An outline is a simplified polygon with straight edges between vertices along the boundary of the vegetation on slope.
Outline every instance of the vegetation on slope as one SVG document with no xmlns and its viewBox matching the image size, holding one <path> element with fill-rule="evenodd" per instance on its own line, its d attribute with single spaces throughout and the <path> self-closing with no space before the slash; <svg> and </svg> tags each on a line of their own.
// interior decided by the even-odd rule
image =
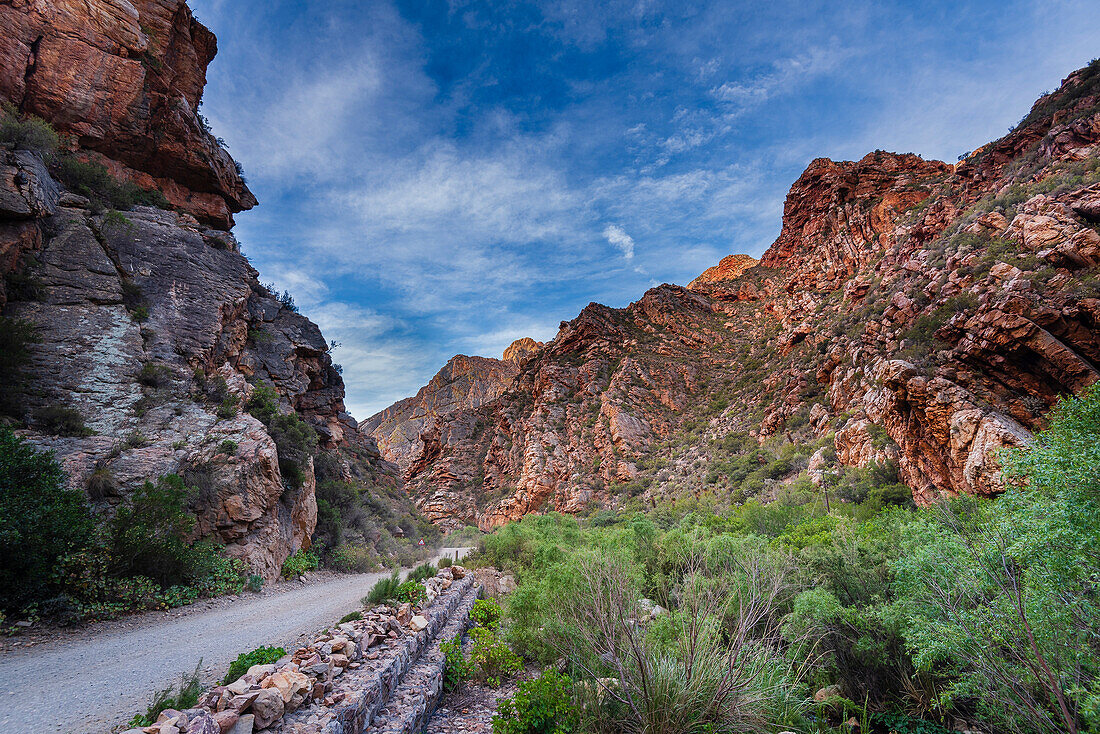
<svg viewBox="0 0 1100 734">
<path fill-rule="evenodd" d="M 932 732 L 969 722 L 983 730 L 1027 732 L 1100 731 L 1100 443 L 1100 386 L 1061 402 L 1031 447 L 1001 456 L 1010 488 L 996 500 L 964 497 L 926 509 L 837 501 L 826 511 L 821 496 L 787 494 L 771 504 L 721 508 L 708 501 L 691 499 L 641 512 L 576 518 L 554 515 L 525 517 L 484 538 L 475 561 L 515 572 L 520 586 L 509 598 L 503 634 L 516 651 L 539 663 L 564 662 L 573 731 L 826 731 L 854 716 L 865 731 Z M 564 706 L 560 679 L 525 688 L 527 698 L 544 690 L 546 707 Z M 505 709 L 497 731 L 520 731 L 516 710 L 542 709 L 527 699 Z M 652 615 L 653 601 L 670 611 Z"/>
</svg>

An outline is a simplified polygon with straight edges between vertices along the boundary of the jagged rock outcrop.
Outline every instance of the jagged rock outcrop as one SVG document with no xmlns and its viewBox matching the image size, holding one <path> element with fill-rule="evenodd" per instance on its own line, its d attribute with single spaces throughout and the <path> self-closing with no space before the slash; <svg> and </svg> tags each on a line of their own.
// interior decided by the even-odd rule
<svg viewBox="0 0 1100 734">
<path fill-rule="evenodd" d="M 19 272 L 34 281 L 33 299 L 8 299 L 3 314 L 35 324 L 38 342 L 32 346 L 31 387 L 19 402 L 29 426 L 46 431 L 50 413 L 61 407 L 77 412 L 92 435 L 61 437 L 31 434 L 32 442 L 56 451 L 74 487 L 89 490 L 96 505 L 108 511 L 135 485 L 175 472 L 204 492 L 194 503 L 198 533 L 223 541 L 229 554 L 245 559 L 255 572 L 273 578 L 287 554 L 309 545 L 317 514 L 312 466 L 305 466 L 301 483 L 291 482 L 281 475 L 275 443 L 261 422 L 241 410 L 256 383 L 274 386 L 286 410 L 295 410 L 316 428 L 328 446 L 336 446 L 355 433 L 355 423 L 343 410 L 341 380 L 330 363 L 326 342 L 315 325 L 290 310 L 262 287 L 230 234 L 204 228 L 189 216 L 142 207 L 122 217 L 91 213 L 77 197 L 65 194 L 36 221 L 42 248 L 32 251 L 34 262 Z M 43 172 L 32 160 L 27 173 Z M 224 441 L 236 443 L 235 451 L 226 451 Z"/>
<path fill-rule="evenodd" d="M 687 285 L 689 289 L 721 281 L 736 279 L 749 269 L 759 264 L 758 260 L 748 255 L 742 254 L 734 254 L 722 258 L 718 265 L 710 267 Z"/>
<path fill-rule="evenodd" d="M 35 328 L 25 386 L 4 385 L 3 406 L 33 444 L 56 451 L 73 487 L 87 492 L 95 510 L 109 515 L 138 485 L 177 473 L 197 492 L 191 500 L 196 536 L 212 537 L 264 578 L 276 578 L 286 556 L 309 545 L 318 519 L 317 478 L 308 450 L 297 456 L 292 427 L 279 432 L 243 409 L 258 386 L 273 388 L 279 413 L 296 414 L 316 430 L 330 479 L 364 486 L 396 482 L 375 446 L 343 408 L 344 387 L 319 328 L 264 288 L 228 230 L 232 213 L 255 204 L 231 159 L 204 127 L 197 109 L 216 42 L 181 0 L 41 3 L 0 1 L 0 94 L 25 114 L 40 115 L 71 136 L 72 153 L 101 161 L 116 173 L 166 193 L 177 212 L 141 206 L 127 212 L 104 211 L 57 183 L 38 152 L 0 150 L 0 326 L 26 321 Z"/>
<path fill-rule="evenodd" d="M 764 499 L 813 463 L 808 479 L 819 485 L 829 471 L 896 463 L 897 475 L 923 504 L 946 494 L 999 492 L 997 452 L 1027 442 L 1059 395 L 1080 390 L 1100 376 L 1100 62 L 1069 76 L 1058 91 L 1042 98 L 1013 132 L 953 165 L 879 150 L 854 163 L 815 159 L 792 187 L 784 209 L 782 233 L 758 262 L 732 255 L 684 288 L 660 286 L 623 310 L 591 304 L 521 369 L 512 386 L 494 401 L 441 416 L 422 438 L 423 452 L 409 465 L 407 487 L 429 519 L 447 527 L 475 523 L 487 529 L 532 511 L 571 511 L 727 491 L 726 502 L 758 492 Z M 750 448 L 772 446 L 778 441 L 809 446 L 802 463 L 780 459 L 765 467 Z"/>
<path fill-rule="evenodd" d="M 414 396 L 398 402 L 364 421 L 360 429 L 375 439 L 384 458 L 406 472 L 421 450 L 421 435 L 432 431 L 438 417 L 461 409 L 474 409 L 499 397 L 511 384 L 520 367 L 531 359 L 543 345 L 526 337 L 513 342 L 505 351 L 502 360 L 476 356 L 456 355 Z"/>
<path fill-rule="evenodd" d="M 37 115 L 52 123 L 59 132 L 71 135 L 76 149 L 107 164 L 115 174 L 132 180 L 144 188 L 160 190 L 174 206 L 207 224 L 227 230 L 232 224 L 232 214 L 256 205 L 234 161 L 208 129 L 198 111 L 208 66 L 216 53 L 215 35 L 193 17 L 184 0 L 61 0 L 54 2 L 1 0 L 0 9 L 0 97 L 12 102 L 22 113 Z"/>
</svg>

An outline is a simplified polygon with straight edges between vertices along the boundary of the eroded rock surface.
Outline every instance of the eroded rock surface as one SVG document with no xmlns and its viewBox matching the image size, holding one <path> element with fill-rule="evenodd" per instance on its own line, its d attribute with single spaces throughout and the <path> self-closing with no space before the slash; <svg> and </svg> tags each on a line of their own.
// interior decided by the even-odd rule
<svg viewBox="0 0 1100 734">
<path fill-rule="evenodd" d="M 737 470 L 724 468 L 730 445 L 764 445 L 774 437 L 808 445 L 834 435 L 831 445 L 800 464 L 779 467 L 765 488 L 805 470 L 818 485 L 839 465 L 866 467 L 892 465 L 919 503 L 949 494 L 998 492 L 998 452 L 1027 442 L 1059 395 L 1082 389 L 1100 377 L 1100 99 L 1096 96 L 1100 64 L 1070 74 L 1059 90 L 1039 100 L 1019 128 L 954 165 L 879 150 L 854 163 L 815 159 L 789 191 L 780 236 L 759 260 L 732 255 L 691 282 L 688 290 L 663 284 L 622 310 L 593 304 L 561 328 L 497 399 L 442 415 L 420 436 L 421 450 L 408 466 L 407 487 L 426 516 L 446 527 L 472 523 L 488 529 L 531 512 L 577 512 L 737 488 Z"/>
<path fill-rule="evenodd" d="M 213 226 L 229 228 L 233 213 L 256 205 L 233 160 L 207 128 L 198 111 L 209 65 L 217 51 L 215 36 L 193 17 L 184 0 L 102 0 L 42 2 L 3 0 L 0 9 L 0 96 L 14 103 L 20 111 L 41 116 L 63 133 L 73 135 L 79 148 L 108 164 L 117 174 L 163 192 L 172 204 Z"/>
</svg>

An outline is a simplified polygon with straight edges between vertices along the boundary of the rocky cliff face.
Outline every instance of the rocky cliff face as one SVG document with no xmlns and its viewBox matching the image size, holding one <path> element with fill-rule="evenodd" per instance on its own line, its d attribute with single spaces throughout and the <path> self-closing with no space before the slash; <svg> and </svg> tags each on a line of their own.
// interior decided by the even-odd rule
<svg viewBox="0 0 1100 734">
<path fill-rule="evenodd" d="M 86 491 L 95 508 L 108 514 L 142 483 L 174 472 L 195 489 L 196 534 L 219 540 L 256 573 L 274 579 L 288 554 L 309 546 L 319 516 L 313 458 L 291 456 L 290 441 L 243 409 L 260 385 L 274 390 L 279 413 L 299 416 L 318 433 L 327 481 L 393 485 L 393 471 L 343 408 L 344 387 L 319 328 L 264 288 L 228 230 L 232 213 L 255 204 L 229 156 L 205 129 L 196 111 L 216 42 L 181 0 L 39 3 L 0 1 L 0 94 L 24 113 L 39 115 L 69 134 L 73 153 L 103 162 L 116 173 L 164 192 L 178 212 L 141 206 L 126 212 L 98 211 L 87 199 L 62 189 L 38 152 L 0 150 L 0 328 L 23 321 L 35 327 L 26 387 L 13 399 L 13 385 L 4 385 L 4 404 L 33 443 L 56 452 L 74 487 Z"/>
<path fill-rule="evenodd" d="M 20 400 L 21 417 L 32 429 L 33 442 L 56 451 L 74 487 L 88 490 L 94 503 L 107 512 L 135 485 L 174 472 L 202 491 L 195 503 L 199 533 L 223 540 L 230 554 L 245 559 L 256 573 L 273 578 L 287 554 L 309 545 L 317 514 L 311 462 L 297 485 L 282 477 L 275 442 L 262 423 L 241 409 L 258 383 L 275 387 L 285 411 L 295 410 L 315 427 L 329 446 L 345 443 L 355 424 L 343 410 L 342 385 L 329 360 L 326 343 L 315 325 L 287 308 L 261 286 L 230 233 L 205 228 L 189 215 L 143 207 L 123 215 L 93 214 L 80 197 L 58 191 L 34 154 L 9 155 L 6 176 L 36 183 L 28 190 L 37 207 L 29 218 L 24 207 L 0 205 L 0 218 L 25 217 L 20 223 L 33 228 L 37 246 L 27 250 L 20 270 L 23 291 L 9 294 L 3 315 L 34 324 L 38 341 L 32 347 L 30 387 Z M 59 408 L 76 412 L 90 436 L 51 437 Z M 60 433 L 80 433 L 70 425 Z"/>
<path fill-rule="evenodd" d="M 510 385 L 521 367 L 537 353 L 541 344 L 529 338 L 522 338 L 512 343 L 505 351 L 502 360 L 483 357 L 459 355 L 453 358 L 414 396 L 398 402 L 363 422 L 361 430 L 375 439 L 383 456 L 406 472 L 421 448 L 421 434 L 432 430 L 439 416 L 463 409 L 474 409 L 499 397 Z"/>
<path fill-rule="evenodd" d="M 623 310 L 590 305 L 522 368 L 511 386 L 496 400 L 441 416 L 421 437 L 421 452 L 409 465 L 407 486 L 426 515 L 444 526 L 475 523 L 486 529 L 533 511 L 571 511 L 711 493 L 730 501 L 771 493 L 803 476 L 818 484 L 846 467 L 892 466 L 920 503 L 945 494 L 998 492 L 997 451 L 1026 441 L 1058 396 L 1095 382 L 1100 359 L 1100 63 L 1068 76 L 1059 90 L 1041 99 L 1013 133 L 975 152 L 957 165 L 877 151 L 856 162 L 814 161 L 791 189 L 784 212 L 782 233 L 758 263 L 744 256 L 728 257 L 684 288 L 660 285 Z"/>
<path fill-rule="evenodd" d="M 240 175 L 236 163 L 211 134 L 198 111 L 205 82 L 206 68 L 216 54 L 216 39 L 210 31 L 194 19 L 184 0 L 60 0 L 55 2 L 0 0 L 0 96 L 16 105 L 21 112 L 37 115 L 52 123 L 59 132 L 72 135 L 72 145 L 86 155 L 106 163 L 117 174 L 164 193 L 172 205 L 211 226 L 227 229 L 232 225 L 232 214 L 257 204 Z"/>
</svg>

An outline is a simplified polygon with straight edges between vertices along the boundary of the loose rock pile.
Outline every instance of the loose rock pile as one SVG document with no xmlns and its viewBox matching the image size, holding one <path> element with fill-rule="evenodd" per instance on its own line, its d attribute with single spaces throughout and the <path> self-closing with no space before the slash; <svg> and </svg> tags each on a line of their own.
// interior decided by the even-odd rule
<svg viewBox="0 0 1100 734">
<path fill-rule="evenodd" d="M 153 726 L 129 730 L 122 734 L 248 734 L 262 730 L 280 734 L 358 734 L 368 727 L 427 649 L 437 650 L 439 633 L 446 627 L 452 636 L 468 626 L 468 613 L 478 593 L 474 577 L 459 566 L 453 566 L 424 581 L 428 599 L 421 608 L 407 603 L 396 606 L 383 605 L 361 611 L 362 619 L 346 622 L 273 664 L 252 666 L 241 678 L 231 684 L 214 686 L 201 697 L 197 707 L 184 711 L 164 710 Z"/>
</svg>

